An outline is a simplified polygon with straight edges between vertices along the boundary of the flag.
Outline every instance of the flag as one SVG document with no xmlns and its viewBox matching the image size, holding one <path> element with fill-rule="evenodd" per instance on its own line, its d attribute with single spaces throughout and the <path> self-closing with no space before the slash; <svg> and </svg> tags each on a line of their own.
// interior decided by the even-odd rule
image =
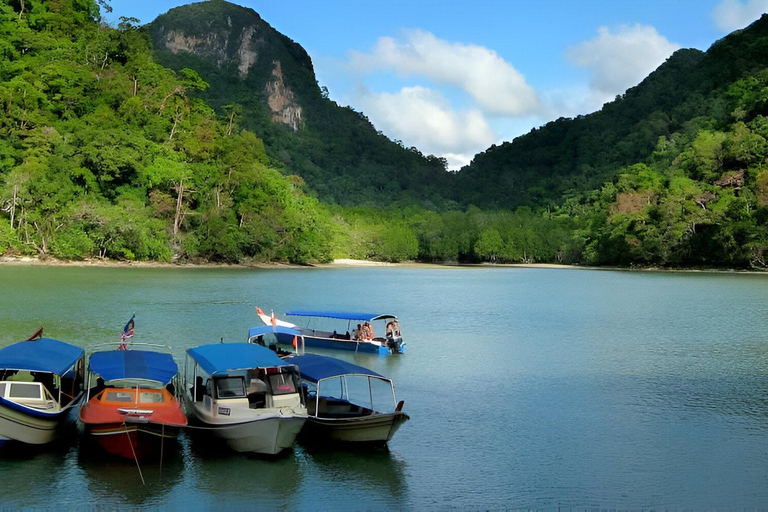
<svg viewBox="0 0 768 512">
<path fill-rule="evenodd" d="M 132 337 L 134 333 L 135 321 L 134 323 L 135 313 L 125 326 L 121 335 L 121 343 L 118 348 L 120 350 L 125 350 L 128 348 L 124 342 L 128 339 Z"/>
<path fill-rule="evenodd" d="M 27 339 L 27 341 L 33 341 L 38 340 L 42 338 L 43 331 L 43 327 L 41 326 L 34 334 Z"/>
<path fill-rule="evenodd" d="M 271 312 L 271 324 L 273 327 L 273 328 L 277 326 L 277 320 L 275 316 L 273 309 Z"/>
</svg>

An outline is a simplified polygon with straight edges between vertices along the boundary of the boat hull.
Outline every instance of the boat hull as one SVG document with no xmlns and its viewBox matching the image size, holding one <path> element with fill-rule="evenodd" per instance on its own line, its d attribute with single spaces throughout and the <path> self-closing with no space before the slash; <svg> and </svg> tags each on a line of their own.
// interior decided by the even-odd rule
<svg viewBox="0 0 768 512">
<path fill-rule="evenodd" d="M 263 416 L 252 420 L 235 423 L 211 423 L 203 416 L 195 414 L 195 425 L 204 429 L 205 433 L 219 438 L 232 450 L 244 453 L 255 453 L 267 455 L 274 455 L 292 447 L 306 420 L 306 415 L 285 415 L 277 413 Z"/>
<path fill-rule="evenodd" d="M 104 451 L 109 454 L 131 460 L 138 459 L 144 459 L 162 456 L 162 452 L 169 448 L 168 444 L 176 441 L 180 428 L 175 426 L 159 425 L 150 423 L 140 424 L 122 423 L 118 424 L 86 425 L 86 434 Z"/>
<path fill-rule="evenodd" d="M 0 398 L 0 445 L 12 442 L 17 442 L 36 445 L 46 444 L 54 441 L 59 438 L 66 426 L 71 408 L 67 408 L 53 413 L 48 413 L 23 407 Z"/>
<path fill-rule="evenodd" d="M 391 439 L 402 424 L 409 419 L 408 415 L 399 411 L 394 413 L 382 414 L 375 414 L 361 417 L 349 418 L 323 418 L 310 416 L 301 435 L 302 442 L 312 444 L 329 442 L 338 443 L 363 444 L 385 444 Z"/>
<path fill-rule="evenodd" d="M 304 334 L 304 346 L 307 348 L 318 348 L 337 349 L 363 353 L 386 355 L 394 353 L 404 353 L 405 343 L 400 343 L 394 350 L 387 346 L 373 342 L 349 340 L 342 340 L 315 336 Z M 275 336 L 280 344 L 293 346 L 294 336 L 282 333 L 275 333 Z"/>
</svg>

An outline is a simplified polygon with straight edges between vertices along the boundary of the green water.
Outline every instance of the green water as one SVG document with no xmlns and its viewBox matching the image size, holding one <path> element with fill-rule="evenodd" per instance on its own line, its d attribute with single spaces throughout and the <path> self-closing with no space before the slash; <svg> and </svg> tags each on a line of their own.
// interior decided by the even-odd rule
<svg viewBox="0 0 768 512">
<path fill-rule="evenodd" d="M 768 275 L 680 274 L 502 268 L 373 268 L 252 270 L 236 269 L 49 268 L 0 266 L 0 347 L 25 338 L 43 324 L 46 335 L 84 346 L 118 340 L 124 323 L 136 312 L 136 342 L 169 344 L 180 363 L 188 347 L 219 341 L 244 341 L 248 327 L 258 325 L 254 305 L 280 313 L 292 308 L 365 310 L 396 313 L 400 318 L 407 347 L 405 355 L 383 357 L 333 353 L 392 377 L 410 418 L 384 451 L 360 452 L 316 451 L 300 446 L 275 461 L 210 450 L 202 439 L 183 436 L 162 463 L 142 465 L 143 486 L 135 464 L 104 459 L 86 450 L 76 438 L 50 449 L 6 455 L 0 460 L 1 504 L 6 507 L 142 507 L 212 509 L 243 507 L 302 509 L 596 508 L 766 508 L 768 497 Z"/>
</svg>

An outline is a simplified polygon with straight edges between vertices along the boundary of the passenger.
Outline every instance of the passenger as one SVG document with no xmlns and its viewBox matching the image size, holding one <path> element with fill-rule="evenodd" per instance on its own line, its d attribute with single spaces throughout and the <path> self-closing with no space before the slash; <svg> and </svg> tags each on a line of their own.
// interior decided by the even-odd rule
<svg viewBox="0 0 768 512">
<path fill-rule="evenodd" d="M 203 401 L 203 397 L 206 393 L 206 388 L 203 384 L 203 379 L 201 376 L 197 376 L 195 386 L 195 393 L 196 393 L 195 397 L 196 401 Z"/>
</svg>

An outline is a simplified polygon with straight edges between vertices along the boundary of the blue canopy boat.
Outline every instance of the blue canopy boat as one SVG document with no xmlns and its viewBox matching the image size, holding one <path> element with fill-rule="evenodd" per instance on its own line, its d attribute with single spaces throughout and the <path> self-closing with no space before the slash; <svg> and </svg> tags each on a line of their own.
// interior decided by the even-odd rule
<svg viewBox="0 0 768 512">
<path fill-rule="evenodd" d="M 301 438 L 310 443 L 320 443 L 335 442 L 351 444 L 386 444 L 404 422 L 411 418 L 402 411 L 404 401 L 397 402 L 394 385 L 391 380 L 371 370 L 339 359 L 313 354 L 289 357 L 285 361 L 298 365 L 303 382 L 307 390 L 308 419 Z"/>
<path fill-rule="evenodd" d="M 79 405 L 83 396 L 84 350 L 68 343 L 48 338 L 17 342 L 0 350 L 0 445 L 13 441 L 37 445 L 49 443 L 59 437 L 70 412 Z"/>
<path fill-rule="evenodd" d="M 184 397 L 191 420 L 206 428 L 205 432 L 221 439 L 234 451 L 273 455 L 292 447 L 307 418 L 307 410 L 299 390 L 299 377 L 297 369 L 293 364 L 283 361 L 271 350 L 257 345 L 245 343 L 219 343 L 188 349 L 185 367 Z"/>
<path fill-rule="evenodd" d="M 79 417 L 87 432 L 107 453 L 130 459 L 139 459 L 162 454 L 164 442 L 175 440 L 181 428 L 187 426 L 187 420 L 172 390 L 179 369 L 170 353 L 151 350 L 131 349 L 94 352 L 89 358 L 89 373 L 98 377 L 93 394 L 89 388 L 89 399 L 80 411 Z M 137 344 L 146 347 L 158 347 L 148 344 Z"/>
<path fill-rule="evenodd" d="M 297 350 L 303 347 L 340 349 L 364 353 L 381 354 L 404 354 L 405 346 L 400 330 L 399 321 L 395 315 L 360 312 L 345 312 L 298 310 L 289 311 L 285 315 L 308 318 L 307 325 L 301 326 L 276 319 L 273 315 L 267 315 L 257 307 L 258 314 L 265 326 L 249 329 L 249 342 L 264 345 L 264 335 L 273 334 L 279 344 L 294 346 Z M 312 322 L 321 318 L 339 320 L 343 322 L 340 328 L 332 331 L 325 329 L 316 329 L 311 326 Z M 384 324 L 377 328 L 379 335 L 374 332 L 374 325 L 377 321 Z"/>
</svg>

